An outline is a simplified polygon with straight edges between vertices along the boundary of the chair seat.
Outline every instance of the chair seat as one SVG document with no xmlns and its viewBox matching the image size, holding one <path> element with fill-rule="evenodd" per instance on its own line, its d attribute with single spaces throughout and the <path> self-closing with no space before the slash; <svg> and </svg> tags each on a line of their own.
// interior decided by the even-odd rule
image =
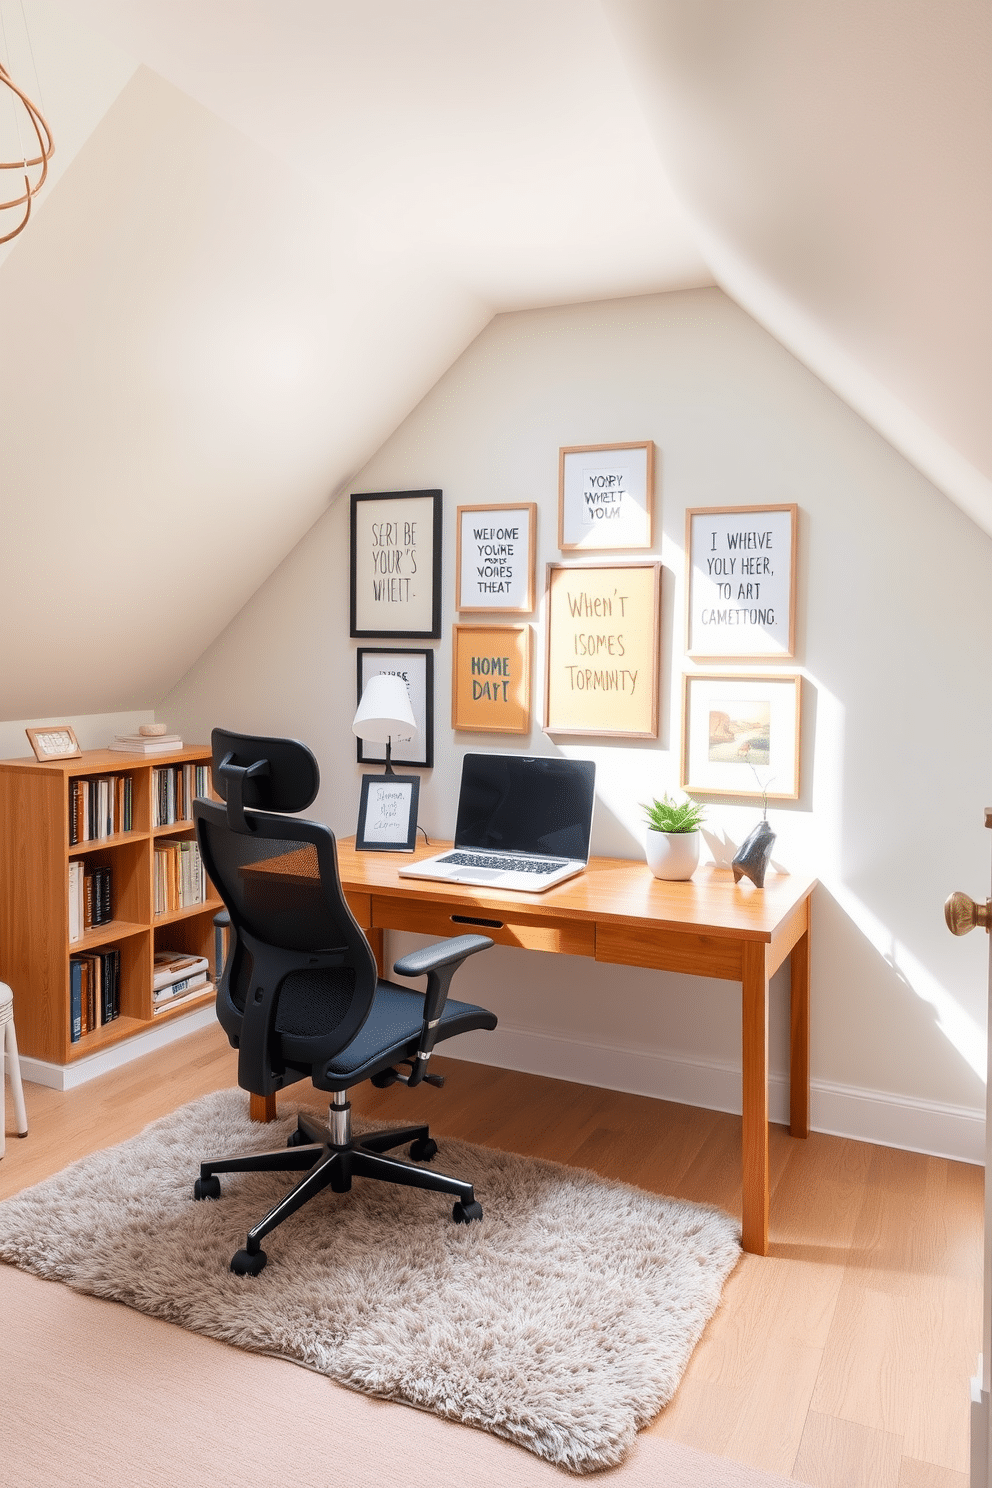
<svg viewBox="0 0 992 1488">
<path fill-rule="evenodd" d="M 422 993 L 379 980 L 369 1017 L 355 1038 L 343 1049 L 328 1059 L 324 1069 L 313 1069 L 312 1082 L 318 1088 L 329 1091 L 343 1090 L 416 1053 L 422 1031 L 424 1002 Z M 476 1029 L 493 1030 L 497 1024 L 496 1016 L 485 1008 L 448 998 L 436 1035 L 437 1041 Z M 293 1062 L 293 1037 L 283 1034 L 283 1051 L 288 1061 Z"/>
</svg>

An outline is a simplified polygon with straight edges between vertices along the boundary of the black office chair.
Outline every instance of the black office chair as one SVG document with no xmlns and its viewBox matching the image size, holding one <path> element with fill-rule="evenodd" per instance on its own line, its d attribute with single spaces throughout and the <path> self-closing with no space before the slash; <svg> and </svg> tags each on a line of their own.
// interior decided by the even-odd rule
<svg viewBox="0 0 992 1488">
<path fill-rule="evenodd" d="M 466 935 L 411 953 L 394 964 L 398 976 L 428 978 L 425 993 L 379 979 L 372 950 L 348 907 L 340 885 L 334 834 L 324 825 L 275 813 L 302 811 L 314 801 L 320 780 L 317 763 L 309 748 L 298 742 L 213 730 L 213 786 L 226 805 L 198 797 L 193 808 L 203 865 L 225 904 L 231 923 L 228 951 L 217 994 L 217 1016 L 239 1054 L 239 1086 L 265 1097 L 305 1077 L 332 1095 L 328 1129 L 302 1115 L 286 1149 L 202 1163 L 194 1198 L 220 1198 L 219 1172 L 303 1171 L 306 1175 L 252 1230 L 230 1264 L 235 1273 L 257 1275 L 267 1262 L 261 1239 L 323 1189 L 348 1192 L 356 1175 L 454 1195 L 453 1219 L 464 1224 L 483 1217 L 470 1183 L 383 1154 L 408 1142 L 414 1162 L 429 1162 L 438 1149 L 425 1124 L 352 1138 L 348 1089 L 366 1079 L 381 1087 L 395 1083 L 443 1085 L 443 1077 L 427 1072 L 434 1043 L 473 1029 L 494 1029 L 497 1017 L 479 1006 L 447 1000 L 449 984 L 464 959 L 494 943 L 484 936 Z"/>
</svg>

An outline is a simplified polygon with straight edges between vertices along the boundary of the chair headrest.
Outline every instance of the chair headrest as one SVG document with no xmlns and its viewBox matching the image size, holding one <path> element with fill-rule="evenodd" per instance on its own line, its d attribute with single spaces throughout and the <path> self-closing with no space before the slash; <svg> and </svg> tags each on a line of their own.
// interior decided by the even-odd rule
<svg viewBox="0 0 992 1488">
<path fill-rule="evenodd" d="M 301 812 L 313 802 L 319 789 L 319 770 L 316 758 L 306 745 L 296 740 L 249 735 L 216 728 L 211 733 L 214 790 L 229 806 L 229 823 L 236 830 L 250 830 L 242 815 L 245 807 L 280 813 Z"/>
</svg>

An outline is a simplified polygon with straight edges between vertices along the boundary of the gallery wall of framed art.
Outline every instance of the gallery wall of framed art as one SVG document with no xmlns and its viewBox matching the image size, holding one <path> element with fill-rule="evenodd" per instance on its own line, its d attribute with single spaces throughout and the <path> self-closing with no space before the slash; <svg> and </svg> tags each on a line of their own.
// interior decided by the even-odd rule
<svg viewBox="0 0 992 1488">
<path fill-rule="evenodd" d="M 351 618 L 354 637 L 440 639 L 442 594 L 453 596 L 455 612 L 471 619 L 451 623 L 450 729 L 527 738 L 536 722 L 548 736 L 658 740 L 660 720 L 662 562 L 654 556 L 584 559 L 585 550 L 651 547 L 655 506 L 653 441 L 561 446 L 558 452 L 558 546 L 566 561 L 548 562 L 537 625 L 483 618 L 535 614 L 538 501 L 459 502 L 454 509 L 454 560 L 445 570 L 441 542 L 443 497 L 440 489 L 354 494 L 351 499 Z M 795 660 L 799 507 L 795 502 L 686 508 L 683 655 L 690 666 L 720 661 L 722 671 L 684 670 L 673 742 L 682 789 L 698 795 L 786 802 L 800 799 L 802 684 L 799 673 L 754 672 L 753 665 Z M 434 649 L 384 645 L 358 649 L 358 695 L 375 672 L 400 674 L 408 687 L 417 730 L 391 744 L 394 761 L 429 769 L 434 761 Z M 535 627 L 543 666 L 543 709 L 537 721 L 531 714 Z M 359 739 L 358 762 L 382 761 L 385 747 Z"/>
</svg>

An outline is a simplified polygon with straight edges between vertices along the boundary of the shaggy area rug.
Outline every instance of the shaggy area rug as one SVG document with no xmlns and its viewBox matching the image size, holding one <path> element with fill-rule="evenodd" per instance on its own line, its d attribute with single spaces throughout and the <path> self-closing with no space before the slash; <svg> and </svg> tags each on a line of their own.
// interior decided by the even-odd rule
<svg viewBox="0 0 992 1488">
<path fill-rule="evenodd" d="M 443 1197 L 360 1179 L 346 1196 L 325 1192 L 266 1239 L 269 1264 L 257 1279 L 234 1276 L 228 1262 L 249 1229 L 287 1188 L 286 1176 L 258 1174 L 224 1176 L 220 1202 L 191 1200 L 200 1159 L 280 1146 L 296 1123 L 291 1107 L 270 1126 L 252 1124 L 243 1092 L 226 1090 L 188 1105 L 121 1145 L 85 1158 L 0 1206 L 0 1258 L 32 1272 L 239 1346 L 289 1359 L 368 1394 L 412 1405 L 500 1435 L 575 1473 L 594 1471 L 620 1462 L 636 1434 L 668 1401 L 741 1253 L 736 1222 L 714 1209 L 667 1199 L 578 1170 L 443 1139 L 435 1165 L 473 1181 L 486 1218 L 467 1227 L 453 1224 Z"/>
</svg>

